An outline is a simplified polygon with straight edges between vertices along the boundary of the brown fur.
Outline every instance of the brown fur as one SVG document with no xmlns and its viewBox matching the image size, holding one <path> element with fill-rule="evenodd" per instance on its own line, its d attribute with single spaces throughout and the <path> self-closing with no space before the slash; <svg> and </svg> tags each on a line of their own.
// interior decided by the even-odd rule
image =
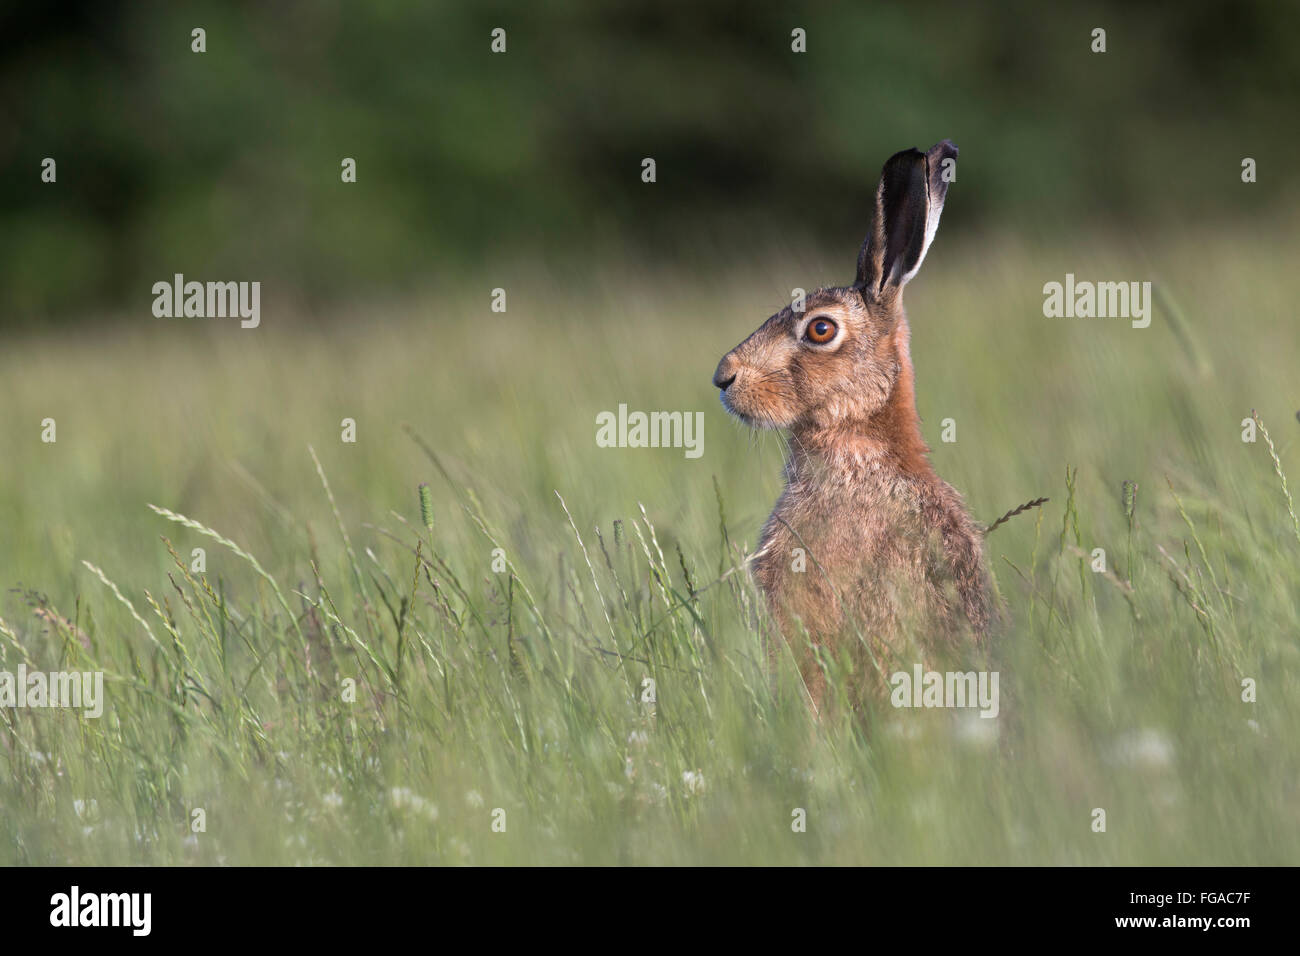
<svg viewBox="0 0 1300 956">
<path fill-rule="evenodd" d="M 891 221 L 885 206 L 886 182 L 882 176 L 876 220 L 860 256 L 859 281 L 854 287 L 822 289 L 808 296 L 802 313 L 787 306 L 721 359 L 714 380 L 726 409 L 753 426 L 788 429 L 790 441 L 785 488 L 762 532 L 752 572 L 793 652 L 815 706 L 821 706 L 826 681 L 811 644 L 850 663 L 856 672 L 887 669 L 905 649 L 929 658 L 984 640 L 991 612 L 981 532 L 964 508 L 960 495 L 933 471 L 919 426 L 907 320 L 901 302 L 902 283 L 889 278 L 915 269 L 925 252 L 904 254 L 902 270 L 894 270 L 885 249 L 891 231 L 916 225 Z M 839 330 L 834 341 L 820 346 L 805 338 L 807 325 L 822 318 L 835 322 Z M 806 571 L 794 571 L 795 548 L 806 549 Z M 925 185 L 909 187 L 921 191 L 921 228 L 925 228 Z M 934 148 L 920 174 L 928 181 Z"/>
</svg>

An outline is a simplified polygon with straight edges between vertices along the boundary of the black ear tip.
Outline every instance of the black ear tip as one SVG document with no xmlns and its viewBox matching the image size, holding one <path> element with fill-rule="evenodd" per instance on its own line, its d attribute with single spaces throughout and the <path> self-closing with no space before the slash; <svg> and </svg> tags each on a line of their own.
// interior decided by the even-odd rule
<svg viewBox="0 0 1300 956">
<path fill-rule="evenodd" d="M 889 157 L 885 163 L 883 169 L 888 170 L 903 164 L 913 164 L 924 158 L 925 154 L 913 147 L 898 152 Z"/>
</svg>

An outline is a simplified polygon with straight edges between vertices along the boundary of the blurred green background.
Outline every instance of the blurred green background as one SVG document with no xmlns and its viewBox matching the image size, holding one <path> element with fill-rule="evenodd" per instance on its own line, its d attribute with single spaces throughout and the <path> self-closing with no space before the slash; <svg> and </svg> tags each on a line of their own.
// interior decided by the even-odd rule
<svg viewBox="0 0 1300 956">
<path fill-rule="evenodd" d="M 136 1 L 13 5 L 0 18 L 0 323 L 87 319 L 116 307 L 148 316 L 151 283 L 180 271 L 200 279 L 262 279 L 265 309 L 291 301 L 308 305 L 434 285 L 466 267 L 541 257 L 551 267 L 580 269 L 595 256 L 678 266 L 744 258 L 753 235 L 851 248 L 862 236 L 880 163 L 895 150 L 951 137 L 962 148 L 961 188 L 945 217 L 947 227 L 1006 226 L 1037 242 L 1093 226 L 1133 229 L 1245 216 L 1297 199 L 1287 165 L 1300 143 L 1294 119 L 1300 64 L 1293 52 L 1300 7 L 1275 3 L 1095 4 L 825 3 L 658 2 L 444 3 L 421 0 L 175 3 Z M 1260 183 L 1244 189 L 1239 164 L 1246 155 L 1259 161 Z M 40 163 L 47 155 L 58 162 L 57 186 L 40 182 Z M 490 30 L 507 29 L 507 53 L 489 52 Z M 340 182 L 341 158 L 357 159 L 358 182 Z M 658 183 L 641 183 L 640 161 L 656 158 Z M 1092 28 L 1107 29 L 1107 53 L 1090 52 Z M 191 53 L 190 30 L 206 29 L 207 53 Z M 807 30 L 807 54 L 790 51 L 794 27 Z"/>
<path fill-rule="evenodd" d="M 0 663 L 106 672 L 106 715 L 0 707 L 0 863 L 1277 863 L 1300 860 L 1300 548 L 1295 239 L 1300 209 L 1292 179 L 1300 13 L 1267 4 L 968 8 L 957 4 L 691 4 L 164 3 L 30 5 L 0 13 Z M 744 562 L 781 487 L 782 440 L 729 419 L 709 382 L 717 359 L 800 288 L 849 280 L 885 157 L 948 136 L 963 150 L 938 239 L 906 295 L 921 418 L 934 463 L 982 523 L 1038 495 L 1052 501 L 990 535 L 987 556 L 1009 619 L 996 644 L 1007 706 L 997 723 L 891 710 L 814 721 L 785 659 L 767 668 L 768 625 Z M 151 285 L 178 272 L 197 280 L 262 281 L 262 324 L 153 318 Z M 1046 319 L 1041 288 L 1070 271 L 1085 280 L 1152 281 L 1157 300 L 1149 329 L 1118 319 Z M 705 453 L 596 446 L 596 415 L 619 406 L 704 412 Z M 829 663 L 837 694 L 871 678 Z M 508 53 L 489 53 L 489 31 L 507 28 Z M 39 182 L 44 156 L 57 158 L 58 184 Z M 1259 183 L 1241 183 L 1241 158 L 1258 160 Z M 809 809 L 808 833 L 791 831 L 791 808 Z M 1092 28 L 1106 28 L 1108 53 L 1089 52 Z M 344 156 L 358 160 L 358 183 L 339 181 Z M 509 810 L 508 835 L 490 829 L 493 808 Z M 207 29 L 207 53 L 189 52 L 194 26 Z M 489 311 L 494 287 L 508 289 L 508 312 Z M 808 54 L 789 51 L 794 27 L 807 30 Z M 657 183 L 640 181 L 644 156 L 657 159 Z M 1106 835 L 1089 827 L 1097 807 L 1111 814 Z M 1254 409 L 1261 436 L 1242 440 Z"/>
</svg>

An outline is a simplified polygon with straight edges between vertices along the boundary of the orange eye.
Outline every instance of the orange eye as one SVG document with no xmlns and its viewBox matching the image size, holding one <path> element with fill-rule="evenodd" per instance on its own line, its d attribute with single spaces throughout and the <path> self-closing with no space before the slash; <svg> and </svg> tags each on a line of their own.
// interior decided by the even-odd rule
<svg viewBox="0 0 1300 956">
<path fill-rule="evenodd" d="M 836 323 L 825 317 L 818 317 L 810 321 L 805 330 L 805 338 L 816 344 L 826 344 L 834 338 L 838 330 Z"/>
</svg>

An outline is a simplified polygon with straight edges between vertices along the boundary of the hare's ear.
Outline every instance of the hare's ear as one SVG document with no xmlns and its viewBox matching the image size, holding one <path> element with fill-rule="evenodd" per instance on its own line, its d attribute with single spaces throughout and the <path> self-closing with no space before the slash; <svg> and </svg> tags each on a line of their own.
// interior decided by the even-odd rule
<svg viewBox="0 0 1300 956">
<path fill-rule="evenodd" d="M 897 153 L 885 163 L 877 192 L 872 228 L 859 254 L 856 286 L 872 296 L 891 288 L 900 289 L 916 274 L 937 230 L 945 199 L 952 163 L 958 155 L 957 147 L 946 139 L 924 153 L 914 148 Z"/>
</svg>

